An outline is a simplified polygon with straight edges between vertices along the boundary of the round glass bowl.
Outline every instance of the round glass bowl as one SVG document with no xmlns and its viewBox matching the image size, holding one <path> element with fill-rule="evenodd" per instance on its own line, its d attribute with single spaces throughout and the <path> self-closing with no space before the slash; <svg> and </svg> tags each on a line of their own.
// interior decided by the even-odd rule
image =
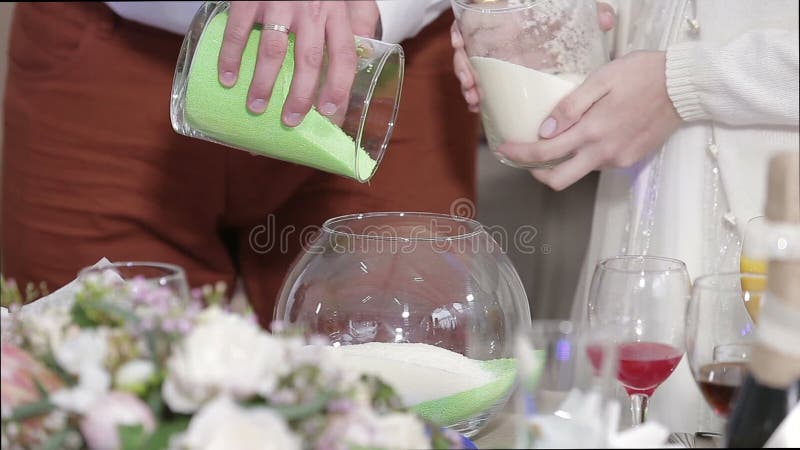
<svg viewBox="0 0 800 450">
<path fill-rule="evenodd" d="M 474 435 L 507 400 L 514 384 L 516 365 L 514 358 L 514 335 L 530 326 L 529 304 L 519 277 L 510 261 L 480 223 L 470 219 L 425 213 L 371 213 L 345 216 L 327 220 L 317 237 L 297 260 L 284 283 L 275 312 L 275 320 L 304 327 L 308 333 L 326 336 L 332 345 L 325 349 L 343 358 L 348 367 L 379 376 L 394 387 L 406 405 L 427 419 L 470 436 Z"/>
</svg>

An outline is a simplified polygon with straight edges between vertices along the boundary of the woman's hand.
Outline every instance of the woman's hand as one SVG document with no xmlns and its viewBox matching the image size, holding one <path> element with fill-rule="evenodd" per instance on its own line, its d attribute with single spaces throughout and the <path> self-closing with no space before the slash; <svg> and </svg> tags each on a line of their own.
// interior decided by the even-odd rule
<svg viewBox="0 0 800 450">
<path fill-rule="evenodd" d="M 295 50 L 295 69 L 289 93 L 283 107 L 282 120 L 288 126 L 299 125 L 315 101 L 319 112 L 337 123 L 343 118 L 354 77 L 357 59 L 353 33 L 365 33 L 374 29 L 378 19 L 377 5 L 372 0 L 363 2 L 293 1 L 232 1 L 228 20 L 218 60 L 219 80 L 224 86 L 232 87 L 238 79 L 241 57 L 254 23 L 283 25 L 296 35 Z M 266 109 L 274 83 L 285 56 L 288 43 L 288 35 L 282 31 L 264 30 L 261 35 L 257 60 L 247 99 L 247 108 L 258 115 Z M 327 73 L 324 84 L 315 98 L 325 51 L 328 57 Z"/>
<path fill-rule="evenodd" d="M 479 93 L 475 81 L 475 76 L 468 61 L 468 57 L 464 48 L 464 42 L 456 21 L 451 26 L 451 35 L 452 45 L 454 49 L 454 71 L 460 82 L 463 96 L 468 105 L 470 112 L 479 112 Z M 600 29 L 604 32 L 611 30 L 615 25 L 616 21 L 613 8 L 609 4 L 602 2 L 597 3 L 598 22 Z"/>
<path fill-rule="evenodd" d="M 551 169 L 534 169 L 530 171 L 536 179 L 556 190 L 563 190 L 593 170 L 611 167 L 629 167 L 660 146 L 682 122 L 667 93 L 665 77 L 665 52 L 642 51 L 631 53 L 600 68 L 559 103 L 549 117 L 542 123 L 539 133 L 543 139 L 531 144 L 505 143 L 497 150 L 510 160 L 522 163 L 556 160 L 573 152 L 575 156 Z"/>
</svg>

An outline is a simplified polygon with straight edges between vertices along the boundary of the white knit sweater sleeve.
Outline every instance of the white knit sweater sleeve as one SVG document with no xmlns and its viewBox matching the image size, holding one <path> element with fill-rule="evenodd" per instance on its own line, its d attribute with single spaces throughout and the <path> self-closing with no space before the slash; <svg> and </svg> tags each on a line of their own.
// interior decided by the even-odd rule
<svg viewBox="0 0 800 450">
<path fill-rule="evenodd" d="M 799 118 L 798 110 L 800 105 L 798 47 L 798 36 L 796 31 L 768 29 L 747 32 L 724 46 L 718 46 L 700 42 L 683 42 L 668 47 L 666 55 L 666 76 L 668 93 L 680 116 L 687 121 L 712 120 L 735 126 L 762 125 L 782 125 L 797 126 Z"/>
</svg>

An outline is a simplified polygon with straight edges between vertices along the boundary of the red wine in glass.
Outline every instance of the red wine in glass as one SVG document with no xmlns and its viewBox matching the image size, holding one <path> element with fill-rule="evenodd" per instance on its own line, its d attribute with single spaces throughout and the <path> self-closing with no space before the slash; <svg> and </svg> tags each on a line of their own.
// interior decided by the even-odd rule
<svg viewBox="0 0 800 450">
<path fill-rule="evenodd" d="M 726 417 L 729 413 L 736 400 L 740 388 L 747 374 L 747 363 L 743 361 L 741 362 L 727 362 L 707 364 L 701 367 L 696 378 L 698 385 L 706 400 L 715 412 L 721 416 Z"/>
<path fill-rule="evenodd" d="M 639 394 L 650 396 L 655 390 L 676 368 L 683 354 L 681 350 L 667 344 L 652 342 L 627 342 L 618 345 L 617 350 L 619 363 L 618 368 L 617 378 L 623 385 L 629 395 Z M 588 348 L 589 357 L 596 371 L 602 359 L 602 349 L 596 346 Z"/>
</svg>

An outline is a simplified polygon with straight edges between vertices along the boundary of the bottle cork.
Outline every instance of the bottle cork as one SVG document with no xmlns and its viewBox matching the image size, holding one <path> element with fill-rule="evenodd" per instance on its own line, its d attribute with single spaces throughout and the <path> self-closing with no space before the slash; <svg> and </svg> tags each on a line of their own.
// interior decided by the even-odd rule
<svg viewBox="0 0 800 450">
<path fill-rule="evenodd" d="M 765 210 L 766 219 L 771 222 L 779 222 L 800 223 L 800 153 L 792 152 L 778 155 L 770 159 L 767 198 Z"/>
<path fill-rule="evenodd" d="M 793 152 L 777 155 L 770 160 L 767 199 L 765 211 L 766 220 L 770 223 L 792 224 L 800 227 L 800 153 Z M 800 260 L 789 260 L 769 258 L 768 267 L 768 290 L 773 296 L 791 304 L 796 310 L 800 311 Z M 792 242 L 788 245 L 800 245 L 800 242 Z"/>
<path fill-rule="evenodd" d="M 771 257 L 768 262 L 768 277 L 767 282 L 768 298 L 762 308 L 758 333 L 760 338 L 751 362 L 751 369 L 755 377 L 764 384 L 777 388 L 784 388 L 800 378 L 800 358 L 790 342 L 799 338 L 800 328 L 792 330 L 779 320 L 770 320 L 767 311 L 769 302 L 781 302 L 785 312 L 795 312 L 800 315 L 800 260 Z M 800 153 L 793 152 L 777 155 L 770 160 L 767 198 L 764 215 L 769 223 L 800 226 Z M 800 245 L 800 242 L 792 242 L 788 245 Z M 776 339 L 775 336 L 783 336 L 785 339 Z"/>
</svg>

